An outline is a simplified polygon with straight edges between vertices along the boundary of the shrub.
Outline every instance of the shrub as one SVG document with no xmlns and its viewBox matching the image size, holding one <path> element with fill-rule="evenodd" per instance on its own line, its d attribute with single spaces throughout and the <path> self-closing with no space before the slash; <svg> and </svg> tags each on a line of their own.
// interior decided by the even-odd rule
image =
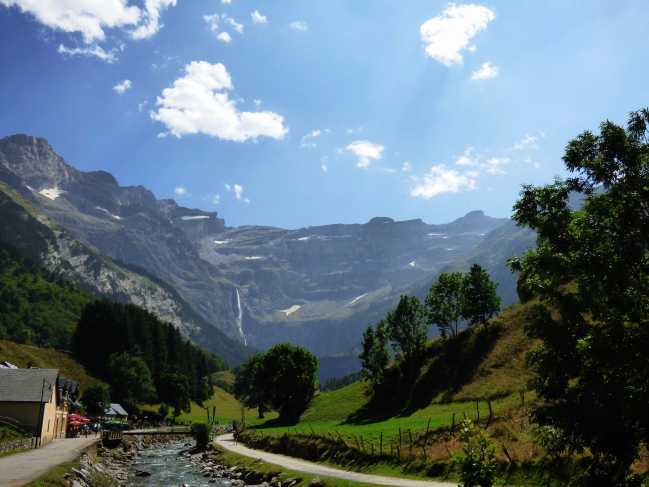
<svg viewBox="0 0 649 487">
<path fill-rule="evenodd" d="M 452 461 L 460 466 L 460 479 L 464 483 L 464 487 L 492 487 L 497 480 L 495 476 L 497 466 L 496 463 L 495 445 L 492 445 L 489 435 L 484 432 L 476 433 L 474 424 L 468 419 L 462 422 L 462 453 L 454 452 Z"/>
<path fill-rule="evenodd" d="M 196 447 L 199 449 L 206 449 L 211 440 L 211 429 L 209 425 L 204 421 L 194 421 L 191 426 L 191 431 L 196 441 Z"/>
</svg>

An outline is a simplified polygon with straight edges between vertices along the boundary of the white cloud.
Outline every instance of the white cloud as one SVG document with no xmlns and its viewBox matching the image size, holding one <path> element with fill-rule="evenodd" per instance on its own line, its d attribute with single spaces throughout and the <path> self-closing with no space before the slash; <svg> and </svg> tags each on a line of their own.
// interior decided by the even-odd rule
<svg viewBox="0 0 649 487">
<path fill-rule="evenodd" d="M 125 80 L 125 81 L 113 87 L 113 91 L 114 90 L 121 94 L 125 92 L 126 90 L 131 88 L 131 81 L 129 80 Z"/>
<path fill-rule="evenodd" d="M 231 1 L 233 0 L 221 0 L 221 3 L 224 4 L 231 4 Z"/>
<path fill-rule="evenodd" d="M 531 136 L 528 134 L 526 134 L 526 137 L 522 139 L 514 145 L 513 149 L 523 149 L 527 147 L 536 148 L 536 144 L 535 143 L 537 139 L 537 137 Z"/>
<path fill-rule="evenodd" d="M 81 33 L 84 43 L 89 44 L 105 40 L 106 36 L 105 29 L 136 27 L 130 34 L 135 39 L 142 39 L 152 36 L 162 27 L 159 23 L 161 11 L 171 5 L 175 5 L 177 0 L 146 0 L 144 9 L 128 4 L 128 0 L 109 0 L 99 1 L 77 0 L 0 0 L 0 3 L 8 7 L 15 6 L 19 8 L 24 12 L 32 14 L 38 21 L 50 28 L 69 33 Z"/>
<path fill-rule="evenodd" d="M 379 168 L 381 171 L 389 173 L 396 173 L 396 169 L 392 168 Z"/>
<path fill-rule="evenodd" d="M 312 142 L 309 142 L 308 139 L 318 137 L 323 132 L 320 130 L 315 130 L 311 132 L 302 137 L 300 146 L 303 147 L 316 147 L 316 144 Z"/>
<path fill-rule="evenodd" d="M 164 89 L 161 97 L 157 98 L 156 105 L 161 107 L 156 111 L 150 111 L 151 118 L 166 125 L 170 132 L 177 137 L 188 134 L 202 133 L 228 140 L 241 142 L 263 136 L 282 139 L 289 130 L 283 124 L 284 117 L 270 111 L 256 112 L 242 112 L 236 109 L 236 100 L 230 100 L 227 93 L 219 90 L 233 89 L 231 79 L 223 64 L 212 65 L 204 61 L 195 62 L 185 66 L 185 76 L 176 80 L 172 87 Z"/>
<path fill-rule="evenodd" d="M 138 26 L 132 34 L 133 39 L 143 39 L 148 38 L 155 34 L 163 25 L 159 24 L 161 10 L 165 9 L 171 5 L 176 5 L 176 0 L 146 0 L 145 3 L 146 12 L 143 16 L 146 20 L 145 24 Z M 115 3 L 117 0 L 112 0 L 111 3 Z M 89 4 L 94 2 L 85 2 Z"/>
<path fill-rule="evenodd" d="M 477 166 L 478 164 L 479 157 L 471 158 L 471 152 L 475 149 L 472 147 L 468 147 L 465 151 L 463 156 L 459 157 L 456 162 L 456 165 Z"/>
<path fill-rule="evenodd" d="M 77 55 L 91 56 L 95 56 L 102 60 L 106 61 L 111 63 L 117 59 L 115 55 L 117 51 L 116 49 L 112 49 L 112 50 L 108 52 L 104 51 L 101 47 L 96 45 L 86 48 L 67 48 L 63 45 L 60 45 L 58 49 L 58 53 L 68 54 L 72 56 Z"/>
<path fill-rule="evenodd" d="M 323 171 L 326 172 L 327 172 L 328 169 L 326 165 L 325 164 L 321 164 L 323 165 L 321 166 Z"/>
<path fill-rule="evenodd" d="M 416 185 L 412 190 L 411 188 L 410 195 L 414 197 L 422 197 L 425 199 L 429 199 L 439 194 L 447 192 L 458 193 L 462 187 L 468 190 L 476 189 L 475 180 L 452 169 L 447 169 L 444 164 L 440 164 L 431 168 L 430 172 L 420 177 L 416 176 L 411 176 Z"/>
<path fill-rule="evenodd" d="M 250 204 L 250 202 L 249 198 L 245 197 L 247 198 L 244 198 L 243 200 L 245 203 Z"/>
<path fill-rule="evenodd" d="M 480 166 L 485 169 L 487 173 L 494 173 L 505 174 L 503 170 L 499 167 L 509 163 L 511 159 L 507 158 L 495 158 L 495 157 L 488 160 L 486 164 Z"/>
<path fill-rule="evenodd" d="M 211 31 L 216 31 L 218 28 L 218 23 L 220 19 L 220 18 L 219 14 L 215 14 L 211 15 L 204 15 L 203 18 L 208 24 L 210 27 Z"/>
<path fill-rule="evenodd" d="M 306 31 L 308 30 L 308 26 L 306 22 L 302 21 L 294 21 L 296 22 L 291 22 L 288 27 L 302 31 Z"/>
<path fill-rule="evenodd" d="M 174 189 L 175 194 L 180 196 L 185 195 L 187 191 L 185 187 L 181 186 L 179 186 Z"/>
<path fill-rule="evenodd" d="M 256 106 L 260 106 L 262 102 L 260 101 L 262 100 L 256 99 L 252 101 Z"/>
<path fill-rule="evenodd" d="M 231 41 L 231 36 L 226 32 L 221 32 L 217 37 L 218 39 L 228 43 Z"/>
<path fill-rule="evenodd" d="M 353 133 L 362 131 L 363 127 L 361 126 L 356 129 L 348 129 L 346 130 L 347 134 L 353 134 Z"/>
<path fill-rule="evenodd" d="M 142 111 L 144 107 L 147 103 L 147 101 L 145 101 L 141 103 L 138 106 L 138 111 L 141 112 L 142 112 Z"/>
<path fill-rule="evenodd" d="M 259 24 L 266 23 L 267 23 L 267 17 L 262 15 L 257 11 L 256 11 L 252 13 L 251 12 L 252 22 L 255 23 Z"/>
<path fill-rule="evenodd" d="M 402 168 L 402 171 L 407 172 L 412 170 L 412 167 L 410 163 L 409 162 L 405 162 Z"/>
<path fill-rule="evenodd" d="M 222 15 L 222 20 L 231 25 L 237 32 L 242 33 L 243 31 L 243 24 L 240 24 L 235 21 L 230 17 L 229 17 L 225 14 Z"/>
<path fill-rule="evenodd" d="M 215 194 L 212 198 L 212 203 L 215 204 L 219 204 L 220 200 L 220 196 L 219 194 Z"/>
<path fill-rule="evenodd" d="M 225 183 L 223 183 L 223 184 L 227 191 L 230 191 L 231 190 L 231 186 Z"/>
<path fill-rule="evenodd" d="M 162 132 L 157 135 L 157 138 L 166 138 L 168 135 L 168 133 Z"/>
<path fill-rule="evenodd" d="M 471 78 L 473 80 L 483 80 L 493 78 L 497 76 L 498 72 L 498 67 L 492 67 L 490 62 L 488 62 L 483 64 L 481 68 L 477 71 L 474 71 Z"/>
<path fill-rule="evenodd" d="M 351 151 L 360 159 L 356 166 L 365 168 L 370 165 L 370 159 L 377 160 L 381 158 L 381 154 L 385 147 L 381 145 L 375 144 L 368 141 L 356 141 L 345 148 Z"/>
<path fill-rule="evenodd" d="M 422 40 L 426 45 L 425 50 L 428 56 L 447 66 L 457 63 L 462 63 L 463 59 L 460 52 L 463 48 L 473 52 L 476 46 L 469 45 L 471 39 L 479 32 L 486 29 L 488 23 L 494 19 L 494 13 L 486 7 L 472 4 L 458 6 L 454 3 L 449 3 L 441 15 L 425 22 L 420 28 Z"/>
<path fill-rule="evenodd" d="M 240 185 L 236 184 L 234 186 L 234 191 L 237 199 L 241 200 L 241 196 L 243 192 L 243 188 Z"/>
</svg>

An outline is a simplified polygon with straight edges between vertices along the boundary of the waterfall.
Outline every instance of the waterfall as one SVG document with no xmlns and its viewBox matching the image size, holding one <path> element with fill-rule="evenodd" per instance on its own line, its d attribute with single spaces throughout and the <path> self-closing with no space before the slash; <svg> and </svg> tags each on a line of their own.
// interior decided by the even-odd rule
<svg viewBox="0 0 649 487">
<path fill-rule="evenodd" d="M 243 332 L 242 325 L 243 312 L 241 302 L 240 292 L 238 288 L 236 290 L 237 294 L 238 310 L 238 315 L 237 322 L 240 334 L 244 341 L 244 345 L 247 345 L 247 342 Z"/>
</svg>

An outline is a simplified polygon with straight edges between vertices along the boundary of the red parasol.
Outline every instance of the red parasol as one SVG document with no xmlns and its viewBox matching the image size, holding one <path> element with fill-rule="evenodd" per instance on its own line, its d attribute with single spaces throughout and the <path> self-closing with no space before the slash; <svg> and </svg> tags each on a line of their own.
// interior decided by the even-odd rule
<svg viewBox="0 0 649 487">
<path fill-rule="evenodd" d="M 68 419 L 73 421 L 77 421 L 87 423 L 91 422 L 90 421 L 89 419 L 83 416 L 74 414 L 70 414 L 69 416 L 68 414 Z"/>
<path fill-rule="evenodd" d="M 77 421 L 71 421 L 67 424 L 72 425 L 78 425 L 82 424 L 81 422 Z"/>
</svg>

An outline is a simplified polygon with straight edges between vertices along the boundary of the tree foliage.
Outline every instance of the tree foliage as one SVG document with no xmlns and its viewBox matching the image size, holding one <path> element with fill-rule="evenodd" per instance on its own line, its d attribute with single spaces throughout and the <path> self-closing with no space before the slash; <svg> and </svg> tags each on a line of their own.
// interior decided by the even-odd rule
<svg viewBox="0 0 649 487">
<path fill-rule="evenodd" d="M 461 432 L 461 437 L 462 451 L 453 453 L 452 463 L 459 465 L 460 469 L 460 477 L 464 487 L 491 487 L 499 480 L 496 478 L 497 464 L 496 447 L 492 444 L 489 435 L 484 432 L 477 432 L 475 426 L 469 419 L 462 421 Z"/>
<path fill-rule="evenodd" d="M 458 324 L 462 321 L 465 304 L 463 278 L 461 272 L 454 272 L 449 274 L 444 273 L 440 274 L 437 281 L 432 285 L 428 294 L 425 299 L 425 304 L 428 310 L 428 323 L 437 325 L 441 335 L 443 337 L 450 333 L 456 335 L 458 332 Z"/>
<path fill-rule="evenodd" d="M 285 343 L 274 346 L 265 353 L 253 356 L 241 367 L 241 371 L 235 381 L 235 391 L 237 399 L 243 402 L 247 407 L 252 408 L 261 406 L 266 410 L 270 408 L 278 410 L 282 421 L 294 421 L 298 419 L 312 398 L 317 382 L 316 372 L 318 368 L 318 359 L 305 348 Z"/>
<path fill-rule="evenodd" d="M 105 387 L 101 385 L 93 385 L 84 389 L 80 401 L 86 409 L 86 412 L 91 416 L 98 417 L 103 415 L 110 405 L 110 391 Z"/>
<path fill-rule="evenodd" d="M 73 349 L 84 362 L 97 370 L 100 375 L 108 376 L 107 363 L 110 354 L 125 352 L 144 361 L 148 368 L 156 388 L 164 387 L 162 378 L 167 372 L 181 374 L 187 378 L 190 398 L 199 403 L 207 400 L 213 394 L 212 375 L 215 371 L 227 369 L 225 363 L 218 357 L 198 347 L 182 337 L 179 330 L 169 323 L 163 323 L 153 313 L 133 305 L 126 305 L 103 300 L 91 302 L 84 308 L 73 336 Z"/>
<path fill-rule="evenodd" d="M 196 448 L 200 450 L 204 450 L 209 444 L 211 440 L 211 429 L 208 423 L 200 420 L 197 420 L 192 423 L 190 430 L 196 441 Z"/>
<path fill-rule="evenodd" d="M 149 369 L 144 360 L 138 357 L 134 357 L 126 352 L 120 354 L 114 353 L 109 356 L 108 363 L 109 378 L 111 386 L 111 397 L 117 401 L 129 400 L 136 404 L 140 404 L 154 400 L 156 396 L 156 392 L 153 383 Z"/>
<path fill-rule="evenodd" d="M 497 294 L 497 288 L 498 284 L 492 282 L 488 273 L 479 264 L 473 264 L 469 271 L 464 277 L 462 283 L 462 290 L 464 297 L 463 302 L 462 315 L 469 323 L 469 327 L 478 324 L 486 325 L 489 319 L 498 314 L 502 300 Z"/>
<path fill-rule="evenodd" d="M 391 346 L 397 352 L 402 354 L 402 362 L 405 374 L 408 379 L 412 379 L 415 367 L 415 363 L 419 356 L 427 339 L 427 333 L 429 329 L 425 323 L 426 319 L 426 313 L 424 308 L 419 299 L 415 296 L 401 295 L 399 303 L 394 311 L 389 311 L 385 321 L 391 342 Z"/>
<path fill-rule="evenodd" d="M 389 340 L 389 332 L 384 318 L 377 323 L 376 332 L 370 324 L 363 334 L 363 339 L 362 344 L 363 350 L 359 356 L 362 364 L 362 373 L 364 378 L 372 380 L 378 384 L 382 383 L 386 369 L 391 359 L 390 353 L 387 347 Z"/>
<path fill-rule="evenodd" d="M 568 143 L 563 160 L 572 177 L 541 188 L 525 184 L 514 209 L 517 222 L 536 231 L 538 248 L 510 260 L 511 269 L 521 272 L 524 287 L 538 297 L 541 303 L 535 307 L 533 320 L 526 330 L 528 336 L 542 343 L 527 356 L 537 372 L 531 383 L 542 402 L 534 411 L 534 418 L 542 425 L 553 425 L 560 434 L 560 446 L 568 451 L 588 454 L 591 461 L 589 479 L 590 485 L 625 485 L 628 468 L 639 456 L 639 445 L 649 442 L 649 260 L 649 146 L 648 141 L 649 109 L 631 113 L 626 129 L 609 121 L 601 123 L 599 136 L 587 131 Z M 570 197 L 582 198 L 582 207 L 576 211 L 571 208 Z"/>
<path fill-rule="evenodd" d="M 183 412 L 187 413 L 191 412 L 191 402 L 189 381 L 186 375 L 177 372 L 167 371 L 161 375 L 157 387 L 158 399 L 165 403 L 169 408 L 173 408 L 173 413 L 174 419 Z"/>
</svg>

